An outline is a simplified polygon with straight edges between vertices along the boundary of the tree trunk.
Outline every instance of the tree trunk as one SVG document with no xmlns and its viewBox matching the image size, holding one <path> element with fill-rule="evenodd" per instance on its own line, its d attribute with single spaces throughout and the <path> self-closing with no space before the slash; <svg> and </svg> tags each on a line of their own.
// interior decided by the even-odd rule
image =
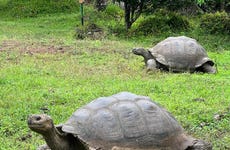
<svg viewBox="0 0 230 150">
<path fill-rule="evenodd" d="M 131 9 L 130 4 L 126 1 L 124 1 L 125 13 L 125 23 L 127 31 L 129 28 L 130 30 L 132 23 L 131 25 L 130 17 L 130 13 Z"/>
<path fill-rule="evenodd" d="M 139 17 L 141 15 L 144 4 L 144 0 L 135 1 L 127 0 L 123 0 L 125 13 L 125 22 L 126 28 L 127 30 L 131 28 L 132 25 Z"/>
<path fill-rule="evenodd" d="M 224 11 L 225 9 L 226 1 L 224 0 L 220 2 L 220 11 Z"/>
<path fill-rule="evenodd" d="M 95 8 L 99 11 L 101 11 L 105 9 L 107 4 L 107 1 L 105 0 L 95 0 L 94 5 Z"/>
</svg>

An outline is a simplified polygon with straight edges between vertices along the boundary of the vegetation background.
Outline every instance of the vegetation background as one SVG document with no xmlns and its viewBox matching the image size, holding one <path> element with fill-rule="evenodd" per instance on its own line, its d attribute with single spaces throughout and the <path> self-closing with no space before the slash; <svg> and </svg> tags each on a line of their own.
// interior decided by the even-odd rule
<svg viewBox="0 0 230 150">
<path fill-rule="evenodd" d="M 32 150 L 44 143 L 41 136 L 30 131 L 27 125 L 27 115 L 35 113 L 46 113 L 52 116 L 55 124 L 64 123 L 76 109 L 98 97 L 111 95 L 123 91 L 128 91 L 142 95 L 147 95 L 170 111 L 182 125 L 187 133 L 204 140 L 211 142 L 214 150 L 230 150 L 230 144 L 230 41 L 229 1 L 222 1 L 225 7 L 217 7 L 214 1 L 208 1 L 195 11 L 189 9 L 186 2 L 177 3 L 180 7 L 161 1 L 157 1 L 144 11 L 133 24 L 128 31 L 125 26 L 124 10 L 110 2 L 104 10 L 95 9 L 95 3 L 89 1 L 84 4 L 84 26 L 81 25 L 80 5 L 74 0 L 0 0 L 0 130 L 0 150 Z M 162 72 L 146 73 L 142 58 L 135 56 L 131 53 L 132 48 L 137 47 L 149 48 L 169 36 L 178 36 L 185 35 L 196 39 L 207 51 L 209 56 L 216 64 L 219 73 L 214 75 L 198 73 L 193 74 L 185 73 L 177 74 Z M 188 6 L 198 6 L 194 1 L 185 1 L 192 2 Z M 180 11 L 174 8 L 181 8 Z"/>
</svg>

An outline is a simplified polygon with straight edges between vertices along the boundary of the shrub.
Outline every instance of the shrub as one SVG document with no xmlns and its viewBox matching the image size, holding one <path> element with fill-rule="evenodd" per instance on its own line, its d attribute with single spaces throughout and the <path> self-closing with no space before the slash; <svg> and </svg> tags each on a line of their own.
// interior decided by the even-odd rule
<svg viewBox="0 0 230 150">
<path fill-rule="evenodd" d="M 225 12 L 218 12 L 214 13 L 210 13 L 206 14 L 201 17 L 201 22 L 200 27 L 205 31 L 208 33 L 215 34 L 229 34 L 230 32 L 230 19 L 229 15 Z"/>
<path fill-rule="evenodd" d="M 169 15 L 169 19 L 168 17 L 167 24 L 171 27 L 169 28 L 173 30 L 175 29 L 180 31 L 189 29 L 190 25 L 189 26 L 189 21 L 186 17 L 181 15 L 177 13 L 172 13 L 170 14 Z"/>
<path fill-rule="evenodd" d="M 124 17 L 124 12 L 119 6 L 112 4 L 110 4 L 110 6 L 109 4 L 103 12 L 104 16 L 107 18 L 111 19 L 115 19 L 119 21 Z"/>
<path fill-rule="evenodd" d="M 166 24 L 167 20 L 164 18 L 159 17 L 155 16 L 150 16 L 148 17 L 141 22 L 140 23 L 137 28 L 136 32 L 137 32 L 141 33 L 145 35 L 153 33 L 160 33 L 165 31 L 169 31 L 170 29 L 171 28 L 167 25 Z"/>
<path fill-rule="evenodd" d="M 194 0 L 158 0 L 156 1 L 152 0 L 149 4 L 145 6 L 146 8 L 147 13 L 151 13 L 155 11 L 157 9 L 166 9 L 171 11 L 178 12 L 182 13 L 186 15 L 196 14 L 200 12 L 199 6 L 198 8 L 197 6 L 197 2 Z"/>
<path fill-rule="evenodd" d="M 124 17 L 124 10 L 122 10 L 119 6 L 112 4 L 111 4 L 106 7 L 106 8 L 102 13 L 102 17 L 104 21 L 103 26 L 105 26 L 108 30 L 108 32 L 115 35 L 119 35 L 126 32 L 123 19 Z"/>
<path fill-rule="evenodd" d="M 225 11 L 229 13 L 230 13 L 230 1 L 226 0 L 206 0 L 205 3 L 202 4 L 201 7 L 203 10 L 203 11 L 208 12 L 214 12 L 221 11 Z"/>
<path fill-rule="evenodd" d="M 188 19 L 182 15 L 179 14 L 174 12 L 170 12 L 163 10 L 159 10 L 152 15 L 148 16 L 145 18 L 143 18 L 136 22 L 135 28 L 136 28 L 134 32 L 136 32 L 141 33 L 145 35 L 154 33 L 158 33 L 169 32 L 169 31 L 173 32 L 177 31 L 188 30 L 190 27 Z"/>
<path fill-rule="evenodd" d="M 93 23 L 88 23 L 83 26 L 78 26 L 76 29 L 76 39 L 82 39 L 86 38 L 95 39 L 101 39 L 105 37 L 106 36 L 105 33 L 102 28 L 97 25 Z"/>
</svg>

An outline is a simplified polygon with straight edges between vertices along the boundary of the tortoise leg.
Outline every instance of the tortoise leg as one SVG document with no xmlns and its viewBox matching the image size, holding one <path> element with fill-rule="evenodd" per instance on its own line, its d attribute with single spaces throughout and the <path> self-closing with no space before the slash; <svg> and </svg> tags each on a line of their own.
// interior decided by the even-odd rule
<svg viewBox="0 0 230 150">
<path fill-rule="evenodd" d="M 202 70 L 202 71 L 207 73 L 214 74 L 216 73 L 216 71 L 215 67 L 214 67 L 207 63 L 205 63 L 204 65 L 203 63 Z"/>
<path fill-rule="evenodd" d="M 151 70 L 155 71 L 157 68 L 156 61 L 153 59 L 149 59 L 146 64 L 147 70 L 147 72 Z"/>
<path fill-rule="evenodd" d="M 48 147 L 49 146 L 45 144 L 40 146 L 35 150 L 52 150 Z"/>
</svg>

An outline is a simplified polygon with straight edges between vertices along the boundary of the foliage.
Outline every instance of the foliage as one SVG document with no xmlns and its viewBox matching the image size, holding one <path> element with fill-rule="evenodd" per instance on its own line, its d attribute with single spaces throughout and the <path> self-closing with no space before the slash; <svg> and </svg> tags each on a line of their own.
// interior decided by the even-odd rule
<svg viewBox="0 0 230 150">
<path fill-rule="evenodd" d="M 196 0 L 196 3 L 199 5 L 201 5 L 205 3 L 205 0 Z"/>
<path fill-rule="evenodd" d="M 210 12 L 223 11 L 230 12 L 230 2 L 227 0 L 159 0 L 155 1 L 152 1 L 152 2 L 145 6 L 148 13 L 154 12 L 155 10 L 160 8 L 167 9 L 172 11 L 176 11 L 187 15 L 196 14 L 194 15 L 199 14 L 203 12 Z"/>
<path fill-rule="evenodd" d="M 105 0 L 95 0 L 93 1 L 94 3 L 94 7 L 99 11 L 103 11 L 106 7 L 106 5 L 107 1 Z"/>
<path fill-rule="evenodd" d="M 166 11 L 162 9 L 158 11 L 157 11 L 152 15 L 151 16 L 149 15 L 146 17 L 142 17 L 144 18 L 139 20 L 141 21 L 137 21 L 135 27 L 137 29 L 133 29 L 135 33 L 141 33 L 147 35 L 149 34 L 169 32 L 169 31 L 173 32 L 180 31 L 185 31 L 189 29 L 190 28 L 189 21 L 187 18 L 177 13 L 173 12 Z"/>
<path fill-rule="evenodd" d="M 114 4 L 110 4 L 110 6 L 109 4 L 103 12 L 104 13 L 104 17 L 106 17 L 108 19 L 115 19 L 117 21 L 122 21 L 120 20 L 124 17 L 124 13 L 122 9 L 118 6 Z"/>
<path fill-rule="evenodd" d="M 167 9 L 171 11 L 178 11 L 178 10 L 182 11 L 184 9 L 182 8 L 190 9 L 190 11 L 194 11 L 193 8 L 197 9 L 196 5 L 198 4 L 196 3 L 203 3 L 203 1 L 199 0 L 200 1 L 188 0 L 190 1 L 182 0 L 184 1 L 179 0 L 173 1 L 169 0 L 167 1 L 157 0 L 159 1 L 145 0 L 147 1 L 142 0 L 138 1 L 139 0 L 123 0 L 124 4 L 125 17 L 125 21 L 126 29 L 130 29 L 132 25 L 140 16 L 143 12 L 149 14 L 150 14 L 155 11 L 155 10 L 160 8 Z M 191 7 L 192 6 L 194 7 Z"/>
<path fill-rule="evenodd" d="M 131 28 L 132 24 L 139 18 L 143 10 L 144 4 L 147 2 L 143 0 L 138 1 L 140 0 L 121 0 L 124 4 L 124 11 L 125 17 L 124 15 L 125 25 L 127 30 Z M 119 2 L 121 1 L 119 0 L 118 0 Z"/>
<path fill-rule="evenodd" d="M 203 15 L 201 19 L 201 23 L 200 25 L 203 30 L 209 33 L 214 34 L 230 34 L 230 16 L 225 12 L 218 12 L 214 13 L 210 13 Z"/>
<path fill-rule="evenodd" d="M 88 24 L 84 24 L 84 26 L 78 26 L 76 29 L 76 39 L 82 39 L 87 38 L 96 39 L 100 39 L 105 38 L 104 32 L 102 28 L 97 25 L 93 23 L 86 23 Z"/>
<path fill-rule="evenodd" d="M 158 1 L 153 1 L 152 4 L 152 8 L 157 9 L 157 8 L 161 8 L 170 9 L 168 10 L 174 11 L 178 9 L 178 8 L 187 7 L 193 5 L 195 3 L 194 0 L 156 0 Z"/>
<path fill-rule="evenodd" d="M 230 1 L 228 0 L 205 0 L 205 2 L 199 6 L 206 12 L 214 12 L 221 11 L 225 11 L 229 13 L 230 13 Z"/>
<path fill-rule="evenodd" d="M 111 20 L 108 22 L 104 23 L 104 26 L 106 26 L 109 33 L 110 34 L 118 34 L 128 32 L 125 30 L 124 23 L 124 12 L 119 6 L 112 4 L 111 4 L 106 7 L 106 9 L 101 13 L 103 14 L 103 18 L 106 18 L 106 20 Z"/>
<path fill-rule="evenodd" d="M 89 37 L 87 38 L 100 39 L 104 38 L 109 34 L 117 34 L 121 32 L 123 33 L 126 32 L 125 29 L 123 22 L 123 18 L 124 14 L 122 9 L 116 5 L 110 5 L 103 11 L 96 11 L 92 6 L 88 6 L 85 10 L 85 12 L 88 12 L 84 14 L 85 26 L 77 25 L 76 32 L 76 38 L 79 39 L 83 39 Z M 95 34 L 97 35 L 95 38 Z"/>
</svg>

